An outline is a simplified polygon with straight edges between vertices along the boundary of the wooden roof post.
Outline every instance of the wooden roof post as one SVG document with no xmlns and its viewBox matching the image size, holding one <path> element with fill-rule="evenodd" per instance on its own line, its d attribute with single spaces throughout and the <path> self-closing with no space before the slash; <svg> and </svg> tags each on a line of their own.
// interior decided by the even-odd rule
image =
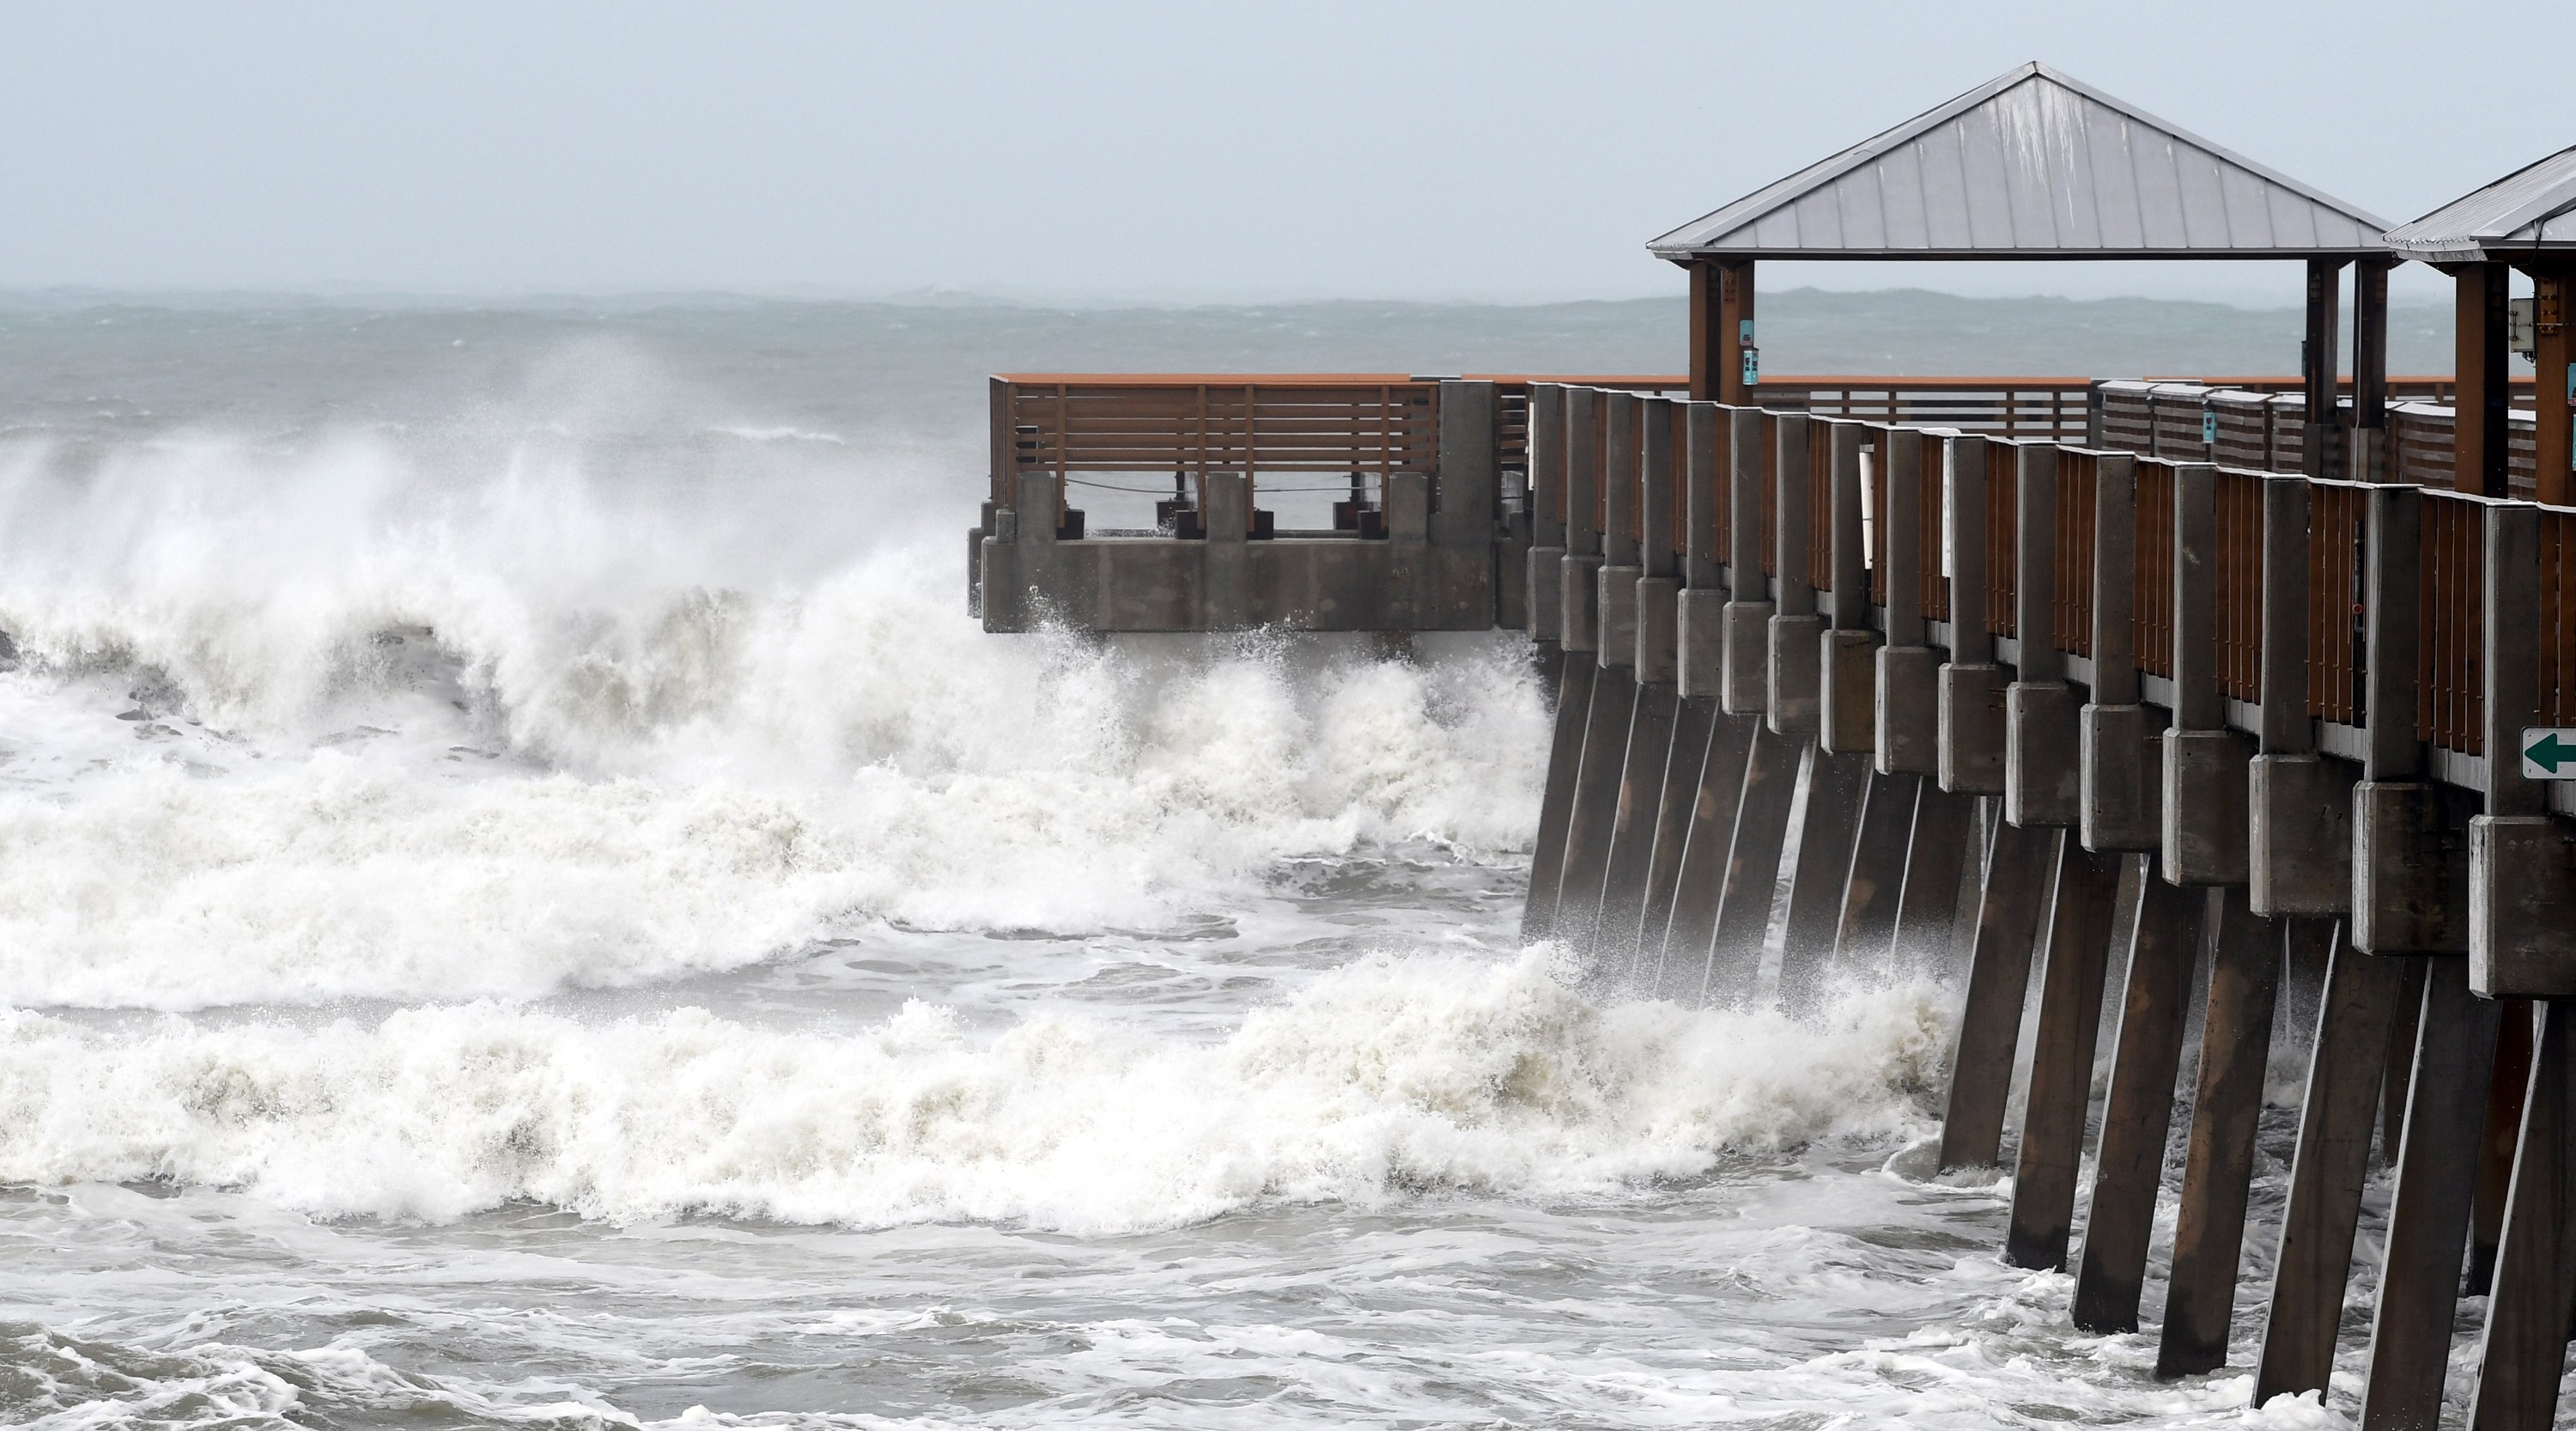
<svg viewBox="0 0 2576 1431">
<path fill-rule="evenodd" d="M 1752 387 L 1758 378 L 1755 331 L 1755 273 L 1752 259 L 1715 261 L 1718 294 L 1716 312 L 1718 332 L 1710 353 L 1716 364 L 1714 400 L 1731 405 L 1753 405 Z"/>
<path fill-rule="evenodd" d="M 2500 498 L 2508 495 L 2506 477 L 2506 420 L 2509 404 L 2507 342 L 2508 267 L 2500 263 L 2480 262 L 2452 266 L 2456 287 L 2455 330 L 2455 489 Z"/>
<path fill-rule="evenodd" d="M 2576 354 L 2576 286 L 2576 265 L 2563 260 L 2535 268 L 2535 416 L 2536 500 L 2547 505 L 2576 505 L 2576 369 L 2570 366 Z"/>
<path fill-rule="evenodd" d="M 2306 333 L 2299 343 L 2299 372 L 2307 395 L 2306 430 L 2299 434 L 2300 468 L 2313 478 L 2335 476 L 2333 433 L 2340 346 L 2335 341 L 2335 316 L 2343 304 L 2343 259 L 2313 258 L 2308 260 L 2308 320 Z"/>
<path fill-rule="evenodd" d="M 2354 294 L 2355 326 L 2353 345 L 2354 387 L 2352 462 L 2344 475 L 2358 481 L 2387 481 L 2389 466 L 2386 454 L 2387 352 L 2387 277 L 2396 260 L 2384 258 L 2363 258 L 2355 264 Z"/>
<path fill-rule="evenodd" d="M 1709 401 L 1715 397 L 1716 373 L 1722 364 L 1717 341 L 1721 325 L 1717 310 L 1720 281 L 1714 262 L 1696 258 L 1684 265 L 1688 276 L 1688 297 L 1689 323 L 1688 356 L 1689 398 L 1693 401 Z"/>
</svg>

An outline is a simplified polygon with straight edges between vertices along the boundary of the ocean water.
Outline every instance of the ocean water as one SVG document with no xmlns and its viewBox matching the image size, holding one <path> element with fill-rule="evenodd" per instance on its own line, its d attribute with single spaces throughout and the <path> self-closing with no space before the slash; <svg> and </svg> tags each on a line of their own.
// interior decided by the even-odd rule
<svg viewBox="0 0 2576 1431">
<path fill-rule="evenodd" d="M 0 1424 L 37 1427 L 712 1426 L 988 1427 L 2335 1425 L 2353 1393 L 2245 1412 L 2247 1316 L 2234 1371 L 2158 1384 L 2151 1336 L 2078 1337 L 2064 1325 L 2069 1279 L 1997 1260 L 2008 1183 L 1927 1176 L 1955 991 L 1939 969 L 1866 970 L 1810 1016 L 1639 1002 L 1516 932 L 1548 716 L 1514 637 L 1423 639 L 1409 655 L 1339 638 L 986 637 L 964 614 L 957 538 L 981 492 L 981 373 L 1045 366 L 1666 367 L 1676 317 L 1645 310 L 1282 310 L 1072 315 L 893 305 L 187 303 L 87 297 L 0 304 L 0 1342 Z M 2269 1113 L 2257 1224 L 2277 1212 L 2289 1123 Z M 2348 1322 L 2365 1323 L 2385 1188 L 2373 1188 Z M 2272 1245 L 2258 1224 L 2241 1303 L 2260 1303 Z"/>
</svg>

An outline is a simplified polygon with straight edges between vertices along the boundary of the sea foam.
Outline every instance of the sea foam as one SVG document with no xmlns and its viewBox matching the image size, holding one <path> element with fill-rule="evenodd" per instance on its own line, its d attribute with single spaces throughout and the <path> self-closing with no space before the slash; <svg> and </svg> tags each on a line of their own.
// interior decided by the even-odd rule
<svg viewBox="0 0 2576 1431">
<path fill-rule="evenodd" d="M 756 582 L 702 493 L 603 484 L 582 463 L 510 452 L 458 477 L 380 441 L 350 438 L 286 459 L 215 441 L 120 453 L 105 471 L 72 482 L 58 458 L 20 452 L 0 483 L 0 626 L 16 639 L 19 669 L 0 675 L 0 706 L 46 725 L 44 738 L 0 752 L 0 1002 L 188 1009 L 223 1003 L 516 997 L 741 967 L 858 920 L 970 929 L 1145 927 L 1256 893 L 1285 858 L 1343 854 L 1369 842 L 1429 838 L 1475 856 L 1523 847 L 1534 821 L 1546 718 L 1526 661 L 1510 635 L 1459 639 L 1410 660 L 1381 660 L 1356 640 L 1093 641 L 1068 634 L 989 637 L 963 612 L 954 536 L 869 539 Z"/>
<path fill-rule="evenodd" d="M 1913 984 L 1846 993 L 1822 1019 L 1586 1001 L 1550 977 L 1543 949 L 1505 963 L 1454 956 L 1377 957 L 1337 970 L 1211 1042 L 1190 1042 L 1071 1014 L 1037 1013 L 988 1038 L 970 1035 L 946 1009 L 916 1002 L 883 1024 L 850 1034 L 759 1028 L 688 1009 L 604 1022 L 476 1005 L 407 1009 L 373 1023 L 207 1025 L 173 1017 L 146 1031 L 104 1032 L 40 1013 L 0 1013 L 0 1182 L 139 1180 L 229 1186 L 316 1215 L 446 1219 L 524 1199 L 621 1222 L 695 1212 L 854 1226 L 970 1219 L 1094 1234 L 1184 1224 L 1273 1198 L 1374 1204 L 1443 1192 L 1562 1197 L 1706 1171 L 1722 1150 L 1921 1131 L 1914 1096 L 1945 1046 L 1938 991 Z"/>
</svg>

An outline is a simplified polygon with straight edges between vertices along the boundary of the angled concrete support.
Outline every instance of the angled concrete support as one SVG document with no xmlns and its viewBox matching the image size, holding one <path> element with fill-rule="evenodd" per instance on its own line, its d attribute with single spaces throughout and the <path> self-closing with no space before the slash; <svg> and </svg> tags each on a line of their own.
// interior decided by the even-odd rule
<svg viewBox="0 0 2576 1431">
<path fill-rule="evenodd" d="M 2098 855 L 2061 833 L 2032 1063 L 2004 1256 L 2008 1265 L 2061 1270 L 2067 1262 L 2102 1008 L 2109 941 L 2119 880 L 2118 856 Z"/>
<path fill-rule="evenodd" d="M 1524 941 L 1552 937 L 1565 859 L 1566 843 L 1584 748 L 1596 666 L 1587 655 L 1563 656 L 1553 737 L 1543 791 L 1539 824 L 1533 847 L 1529 887 L 1521 930 Z"/>
<path fill-rule="evenodd" d="M 2571 1038 L 2576 1038 L 2576 1003 L 2554 998 L 2540 1007 L 2503 1230 L 2478 1358 L 2478 1378 L 2471 1396 L 2470 1431 L 2545 1431 L 2553 1425 L 2568 1351 L 2568 1309 L 2576 1300 L 2576 1056 L 2571 1056 Z"/>
<path fill-rule="evenodd" d="M 2206 896 L 2184 891 L 2148 871 L 2139 886 L 2139 906 L 2133 921 L 2087 1226 L 2071 1307 L 2074 1326 L 2095 1333 L 2133 1333 L 2139 1326 L 2140 1299 L 2163 1172 Z"/>
<path fill-rule="evenodd" d="M 1786 835 L 1805 744 L 1755 721 L 1751 748 L 1743 779 L 1718 909 L 1700 988 L 1703 1005 L 1742 1003 L 1753 991 L 1761 962 L 1769 915 L 1777 888 Z"/>
<path fill-rule="evenodd" d="M 2499 1004 L 2472 996 L 2467 984 L 2465 959 L 2430 959 L 2424 987 L 2379 1292 L 2373 1315 L 2361 1421 L 2365 1428 L 2438 1427 L 2477 1172 L 2478 1156 L 2499 1025 Z"/>
<path fill-rule="evenodd" d="M 2336 1347 L 2389 1043 L 2405 984 L 2405 962 L 2358 953 L 2338 931 L 2317 1016 L 2281 1240 L 2257 1368 L 2253 1406 L 2261 1406 L 2277 1395 L 2326 1390 Z"/>
<path fill-rule="evenodd" d="M 1994 831 L 1987 854 L 1968 986 L 1957 1035 L 1938 1161 L 1941 1170 L 1997 1164 L 2035 940 L 2052 879 L 2062 832 L 2000 823 Z"/>
<path fill-rule="evenodd" d="M 1698 998 L 1703 986 L 1727 878 L 1756 719 L 1711 712 L 1708 737 L 1690 813 L 1651 992 L 1654 997 L 1678 1001 Z"/>
<path fill-rule="evenodd" d="M 2159 1378 L 2202 1373 L 2225 1365 L 2282 957 L 2282 931 L 2275 922 L 2251 914 L 2242 885 L 2208 893 L 2217 927 L 2203 1025 L 2200 1068 L 2177 1220 L 2172 1271 L 2156 1367 Z"/>
<path fill-rule="evenodd" d="M 1838 754 L 1810 746 L 1806 753 L 1806 798 L 1788 896 L 1779 980 L 1780 1001 L 1793 1010 L 1813 1007 L 1821 996 L 1845 900 L 1869 765 L 1865 755 Z"/>
</svg>

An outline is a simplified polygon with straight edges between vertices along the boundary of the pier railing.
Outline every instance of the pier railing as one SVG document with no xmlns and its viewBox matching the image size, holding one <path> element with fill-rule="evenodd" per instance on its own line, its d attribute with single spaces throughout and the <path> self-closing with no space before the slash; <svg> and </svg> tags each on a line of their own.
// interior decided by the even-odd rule
<svg viewBox="0 0 2576 1431">
<path fill-rule="evenodd" d="M 1636 425 L 1667 424 L 1674 440 L 1651 445 L 1669 466 L 1651 485 L 1635 460 L 1648 444 L 1604 442 L 1594 453 L 1594 510 L 1569 517 L 1576 535 L 1611 509 L 1633 515 L 1651 489 L 1674 509 L 1715 513 L 1707 550 L 1735 551 L 1730 512 L 1759 520 L 1758 565 L 1743 587 L 1721 559 L 1716 577 L 1742 600 L 1769 600 L 1783 579 L 1782 551 L 1796 549 L 1823 602 L 1834 572 L 1856 571 L 1867 580 L 1871 627 L 1885 632 L 1891 546 L 1913 551 L 1920 617 L 1946 633 L 1958 573 L 1977 572 L 1978 626 L 2001 643 L 2007 666 L 2030 641 L 2046 641 L 2081 682 L 2091 679 L 2099 549 L 2109 537 L 2127 554 L 2130 651 L 2151 705 L 2185 701 L 2181 683 L 2206 683 L 2219 727 L 2258 737 L 2297 721 L 2313 727 L 2299 745 L 2358 760 L 2369 746 L 2373 721 L 2400 722 L 2434 778 L 2474 791 L 2486 785 L 2483 683 L 2491 513 L 2502 508 L 2537 512 L 2539 564 L 2501 589 L 2521 593 L 2517 622 L 2538 633 L 2539 720 L 2576 722 L 2576 511 L 2450 491 L 2447 465 L 2436 482 L 2365 483 L 2057 440 L 1918 426 L 1922 457 L 1914 471 L 1895 473 L 1883 459 L 1900 424 L 1716 405 L 1719 430 L 1749 422 L 1744 438 L 1694 455 L 1684 437 L 1690 403 L 1661 399 L 1622 405 Z M 2047 630 L 2025 629 L 2024 575 L 2045 568 Z M 1846 483 L 1866 520 L 1847 535 L 1829 518 Z M 1562 492 L 1546 453 L 1533 453 L 1532 491 Z M 2021 486 L 2036 479 L 2054 484 L 2049 500 L 2034 508 Z M 1666 522 L 1678 564 L 1688 543 L 1686 520 Z M 1901 479 L 1921 484 L 1913 501 L 1892 503 L 1888 486 Z M 2552 808 L 2576 814 L 2569 786 L 2555 785 Z M 2267 612 L 2295 623 L 2295 637 L 2267 631 Z M 2046 531 L 2020 530 L 2028 511 L 2048 513 Z M 1613 451 L 1631 455 L 1624 475 L 1604 466 Z M 1804 489 L 1793 507 L 1782 506 L 1784 481 Z M 1759 488 L 1740 504 L 1733 487 L 1746 478 Z M 1827 433 L 1848 424 L 1856 436 L 1838 445 Z M 1635 485 L 1623 501 L 1610 494 L 1621 480 Z M 1646 528 L 1623 515 L 1633 542 Z M 2216 392 L 2191 409 L 2234 399 Z M 1848 563 L 1837 542 L 1859 542 Z"/>
</svg>

